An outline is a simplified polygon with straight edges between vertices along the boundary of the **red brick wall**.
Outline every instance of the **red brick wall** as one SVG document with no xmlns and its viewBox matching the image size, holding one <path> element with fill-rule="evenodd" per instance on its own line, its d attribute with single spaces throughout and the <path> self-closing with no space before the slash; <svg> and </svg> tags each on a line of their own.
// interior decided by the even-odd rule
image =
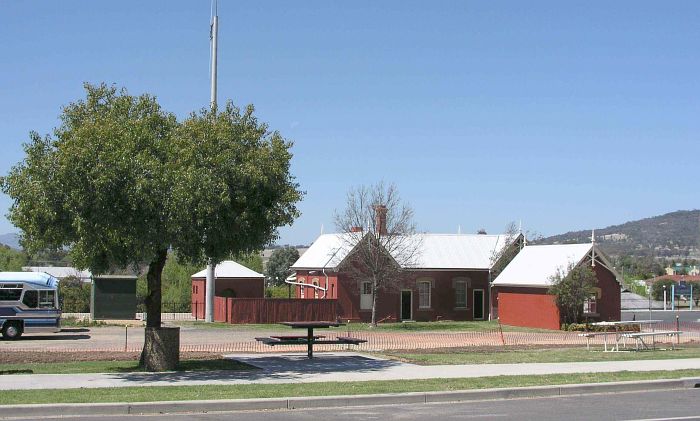
<svg viewBox="0 0 700 421">
<path fill-rule="evenodd" d="M 601 289 L 601 297 L 597 301 L 597 310 L 599 314 L 597 321 L 617 321 L 621 320 L 621 289 L 613 274 L 602 266 L 598 264 L 594 267 L 594 271 L 598 280 L 597 287 Z"/>
<path fill-rule="evenodd" d="M 498 315 L 500 321 L 504 324 L 518 326 L 554 329 L 560 329 L 560 315 L 553 296 L 547 294 L 547 288 L 507 287 L 494 287 L 492 296 L 497 297 L 494 301 L 494 313 Z M 588 319 L 592 321 L 619 321 L 621 317 L 621 308 L 620 286 L 615 279 L 613 273 L 598 264 L 593 269 L 597 279 L 596 287 L 601 289 L 601 295 L 596 304 L 598 315 Z"/>
<path fill-rule="evenodd" d="M 554 300 L 554 296 L 547 294 L 547 288 L 526 288 L 498 287 L 494 289 L 494 293 L 497 297 L 494 307 L 498 307 L 498 315 L 500 322 L 506 325 L 550 329 L 560 329 L 560 318 L 559 311 Z"/>
</svg>

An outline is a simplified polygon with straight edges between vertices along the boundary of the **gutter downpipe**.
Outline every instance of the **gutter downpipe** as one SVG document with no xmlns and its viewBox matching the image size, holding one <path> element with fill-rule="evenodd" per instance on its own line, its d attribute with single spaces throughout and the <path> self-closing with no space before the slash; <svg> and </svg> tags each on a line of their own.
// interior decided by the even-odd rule
<svg viewBox="0 0 700 421">
<path fill-rule="evenodd" d="M 323 299 L 325 299 L 327 294 L 328 286 L 328 276 L 325 272 L 325 269 L 328 263 L 334 258 L 338 251 L 337 249 L 322 267 L 322 272 L 325 277 L 326 283 L 325 288 L 315 285 L 307 283 L 297 282 L 285 280 L 285 283 L 292 285 L 307 286 L 319 290 L 323 291 Z"/>
</svg>

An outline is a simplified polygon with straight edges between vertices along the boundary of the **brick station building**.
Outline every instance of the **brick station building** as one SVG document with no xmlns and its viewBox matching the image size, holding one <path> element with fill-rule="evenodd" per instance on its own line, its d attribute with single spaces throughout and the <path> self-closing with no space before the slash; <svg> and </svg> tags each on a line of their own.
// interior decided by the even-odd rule
<svg viewBox="0 0 700 421">
<path fill-rule="evenodd" d="M 584 311 L 587 318 L 592 321 L 619 321 L 621 317 L 621 287 L 618 274 L 614 270 L 608 260 L 595 243 L 585 244 L 548 245 L 525 246 L 492 283 L 493 313 L 503 324 L 517 326 L 552 329 L 559 329 L 561 325 L 559 311 L 555 303 L 554 296 L 548 293 L 552 276 L 560 269 L 565 276 L 569 265 L 590 265 L 596 276 L 596 293 L 584 304 Z"/>
<path fill-rule="evenodd" d="M 489 320 L 489 287 L 491 271 L 495 264 L 493 256 L 498 256 L 505 247 L 520 248 L 523 236 L 467 234 L 415 234 L 419 247 L 416 262 L 406 269 L 404 279 L 396 287 L 378 289 L 377 304 L 377 321 Z M 342 269 L 346 259 L 352 259 L 352 250 L 349 246 L 348 235 L 358 235 L 357 231 L 350 233 L 325 234 L 320 236 L 291 268 L 296 273 L 291 282 L 295 282 L 295 297 L 302 299 L 337 299 L 339 317 L 343 320 L 370 321 L 372 308 L 372 283 L 355 279 L 347 272 Z M 381 233 L 383 221 L 378 218 L 376 231 Z"/>
</svg>

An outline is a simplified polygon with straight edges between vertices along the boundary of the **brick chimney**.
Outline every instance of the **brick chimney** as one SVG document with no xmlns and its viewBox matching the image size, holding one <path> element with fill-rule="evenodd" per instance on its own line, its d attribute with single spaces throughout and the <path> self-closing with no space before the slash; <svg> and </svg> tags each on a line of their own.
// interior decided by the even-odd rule
<svg viewBox="0 0 700 421">
<path fill-rule="evenodd" d="M 375 226 L 376 232 L 380 235 L 387 235 L 387 226 L 386 222 L 387 212 L 387 206 L 380 204 L 374 206 L 375 212 Z"/>
<path fill-rule="evenodd" d="M 354 226 L 349 228 L 351 233 L 356 233 L 363 232 L 363 228 L 360 226 Z"/>
</svg>

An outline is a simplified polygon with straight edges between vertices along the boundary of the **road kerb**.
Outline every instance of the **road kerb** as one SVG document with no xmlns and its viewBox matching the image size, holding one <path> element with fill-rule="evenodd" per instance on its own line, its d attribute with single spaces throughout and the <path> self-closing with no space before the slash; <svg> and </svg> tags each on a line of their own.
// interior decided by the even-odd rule
<svg viewBox="0 0 700 421">
<path fill-rule="evenodd" d="M 700 378 L 683 378 L 674 380 L 658 380 L 562 385 L 454 391 L 420 392 L 390 394 L 276 398 L 224 400 L 172 401 L 130 403 L 34 404 L 0 406 L 0 419 L 23 418 L 50 416 L 69 416 L 147 414 L 201 413 L 255 410 L 288 410 L 305 408 L 348 407 L 382 405 L 432 403 L 546 397 L 634 391 L 679 389 L 700 387 Z"/>
</svg>

